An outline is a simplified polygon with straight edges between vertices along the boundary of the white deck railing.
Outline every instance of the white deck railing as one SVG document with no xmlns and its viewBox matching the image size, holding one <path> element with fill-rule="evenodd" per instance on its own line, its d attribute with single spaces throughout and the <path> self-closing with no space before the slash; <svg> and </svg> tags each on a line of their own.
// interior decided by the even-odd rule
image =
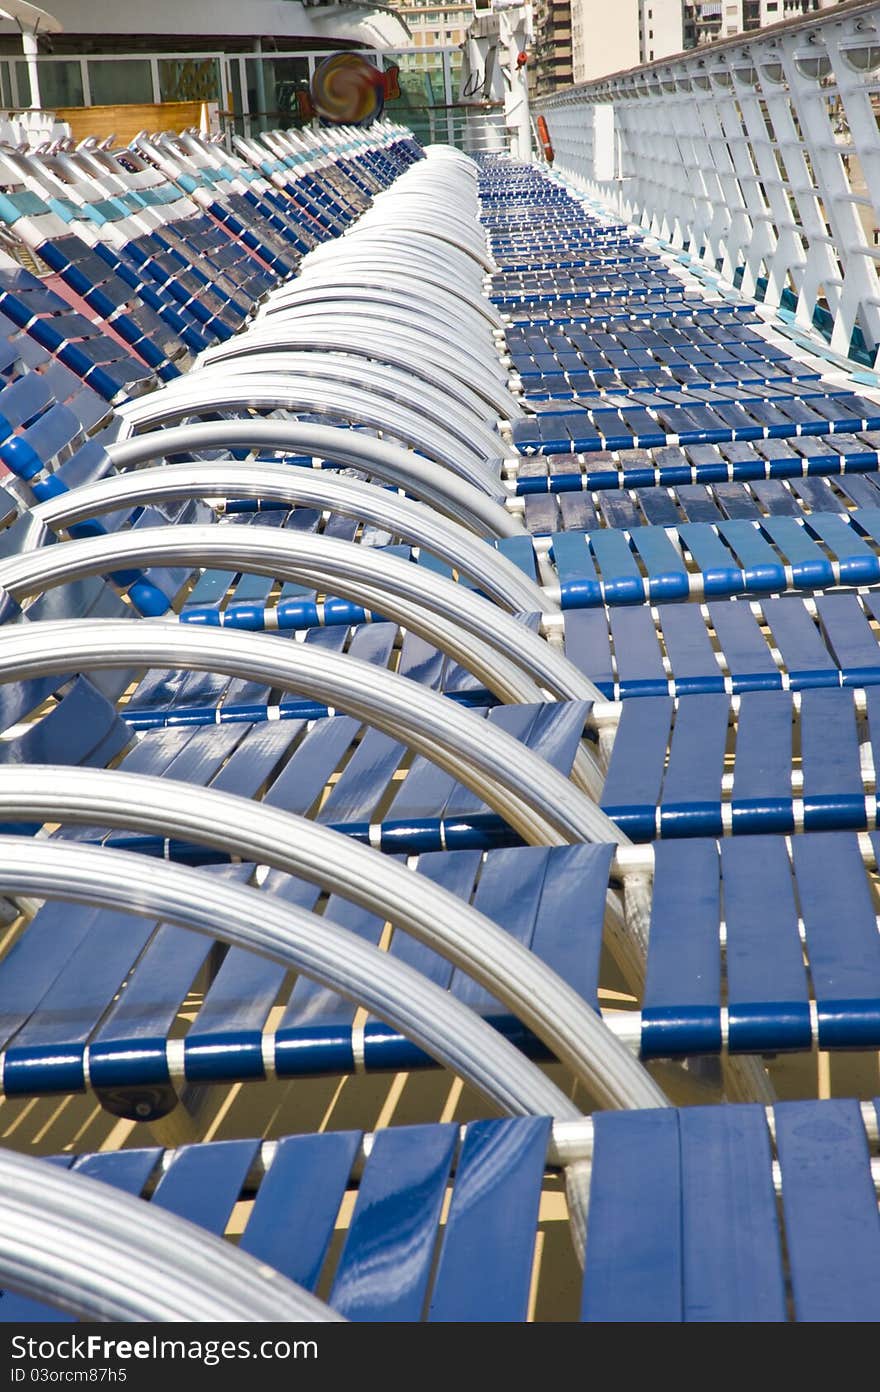
<svg viewBox="0 0 880 1392">
<path fill-rule="evenodd" d="M 847 3 L 819 13 L 568 89 L 534 106 L 546 118 L 555 152 L 555 168 L 609 208 L 712 269 L 805 330 L 822 332 L 834 351 L 872 362 L 880 341 L 880 283 L 877 276 L 880 230 L 880 3 Z"/>
</svg>

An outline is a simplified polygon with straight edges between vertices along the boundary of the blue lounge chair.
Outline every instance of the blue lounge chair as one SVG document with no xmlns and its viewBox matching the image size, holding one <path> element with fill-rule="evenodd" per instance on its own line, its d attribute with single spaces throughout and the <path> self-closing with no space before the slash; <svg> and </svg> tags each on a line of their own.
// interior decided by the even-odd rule
<svg viewBox="0 0 880 1392">
<path fill-rule="evenodd" d="M 578 1148 L 566 1142 L 565 1125 L 534 1118 L 449 1126 L 398 1127 L 367 1138 L 355 1131 L 198 1145 L 176 1152 L 145 1150 L 64 1158 L 75 1174 L 108 1183 L 217 1234 L 224 1231 L 240 1198 L 246 1203 L 240 1249 L 310 1290 L 322 1289 L 336 1313 L 353 1321 L 521 1322 L 531 1315 L 537 1234 L 558 1226 L 541 1220 L 545 1170 Z M 781 1103 L 768 1115 L 756 1106 L 597 1114 L 581 1152 L 590 1154 L 586 1262 L 582 1281 L 573 1278 L 570 1317 L 588 1322 L 874 1322 L 880 1311 L 880 1236 L 872 1171 L 877 1131 L 877 1108 L 848 1101 Z M 333 1241 L 344 1195 L 356 1184 L 356 1201 L 341 1245 Z M 20 1298 L 10 1294 L 3 1301 L 3 1320 L 22 1318 Z M 411 1256 L 402 1273 L 397 1255 L 403 1243 Z M 451 1197 L 445 1224 L 440 1215 L 450 1185 Z"/>
</svg>

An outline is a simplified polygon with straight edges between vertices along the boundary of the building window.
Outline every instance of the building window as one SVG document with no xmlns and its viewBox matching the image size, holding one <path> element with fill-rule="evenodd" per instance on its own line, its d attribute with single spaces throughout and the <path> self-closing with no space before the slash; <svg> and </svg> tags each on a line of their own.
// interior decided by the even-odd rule
<svg viewBox="0 0 880 1392">
<path fill-rule="evenodd" d="M 88 66 L 92 105 L 107 105 L 153 103 L 152 81 L 149 60 L 145 58 L 134 60 L 90 60 Z"/>
</svg>

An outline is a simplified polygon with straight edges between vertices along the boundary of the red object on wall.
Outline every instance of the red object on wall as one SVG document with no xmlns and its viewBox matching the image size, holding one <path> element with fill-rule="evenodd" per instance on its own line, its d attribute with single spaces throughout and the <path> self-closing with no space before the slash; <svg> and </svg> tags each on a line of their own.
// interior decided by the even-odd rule
<svg viewBox="0 0 880 1392">
<path fill-rule="evenodd" d="M 554 152 L 546 120 L 543 115 L 538 115 L 536 122 L 537 130 L 545 159 L 548 163 L 552 164 L 554 160 Z"/>
</svg>

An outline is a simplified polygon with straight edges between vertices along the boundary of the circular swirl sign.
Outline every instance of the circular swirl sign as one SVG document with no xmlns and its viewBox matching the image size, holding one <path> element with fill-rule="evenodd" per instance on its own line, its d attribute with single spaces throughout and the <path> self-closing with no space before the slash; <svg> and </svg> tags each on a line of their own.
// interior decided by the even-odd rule
<svg viewBox="0 0 880 1392">
<path fill-rule="evenodd" d="M 315 113 L 324 121 L 334 124 L 367 125 L 381 115 L 386 96 L 397 95 L 396 84 L 397 70 L 382 73 L 360 55 L 348 53 L 337 53 L 325 59 L 316 67 L 311 85 L 311 103 Z M 389 78 L 394 83 L 394 90 L 390 90 Z"/>
</svg>

